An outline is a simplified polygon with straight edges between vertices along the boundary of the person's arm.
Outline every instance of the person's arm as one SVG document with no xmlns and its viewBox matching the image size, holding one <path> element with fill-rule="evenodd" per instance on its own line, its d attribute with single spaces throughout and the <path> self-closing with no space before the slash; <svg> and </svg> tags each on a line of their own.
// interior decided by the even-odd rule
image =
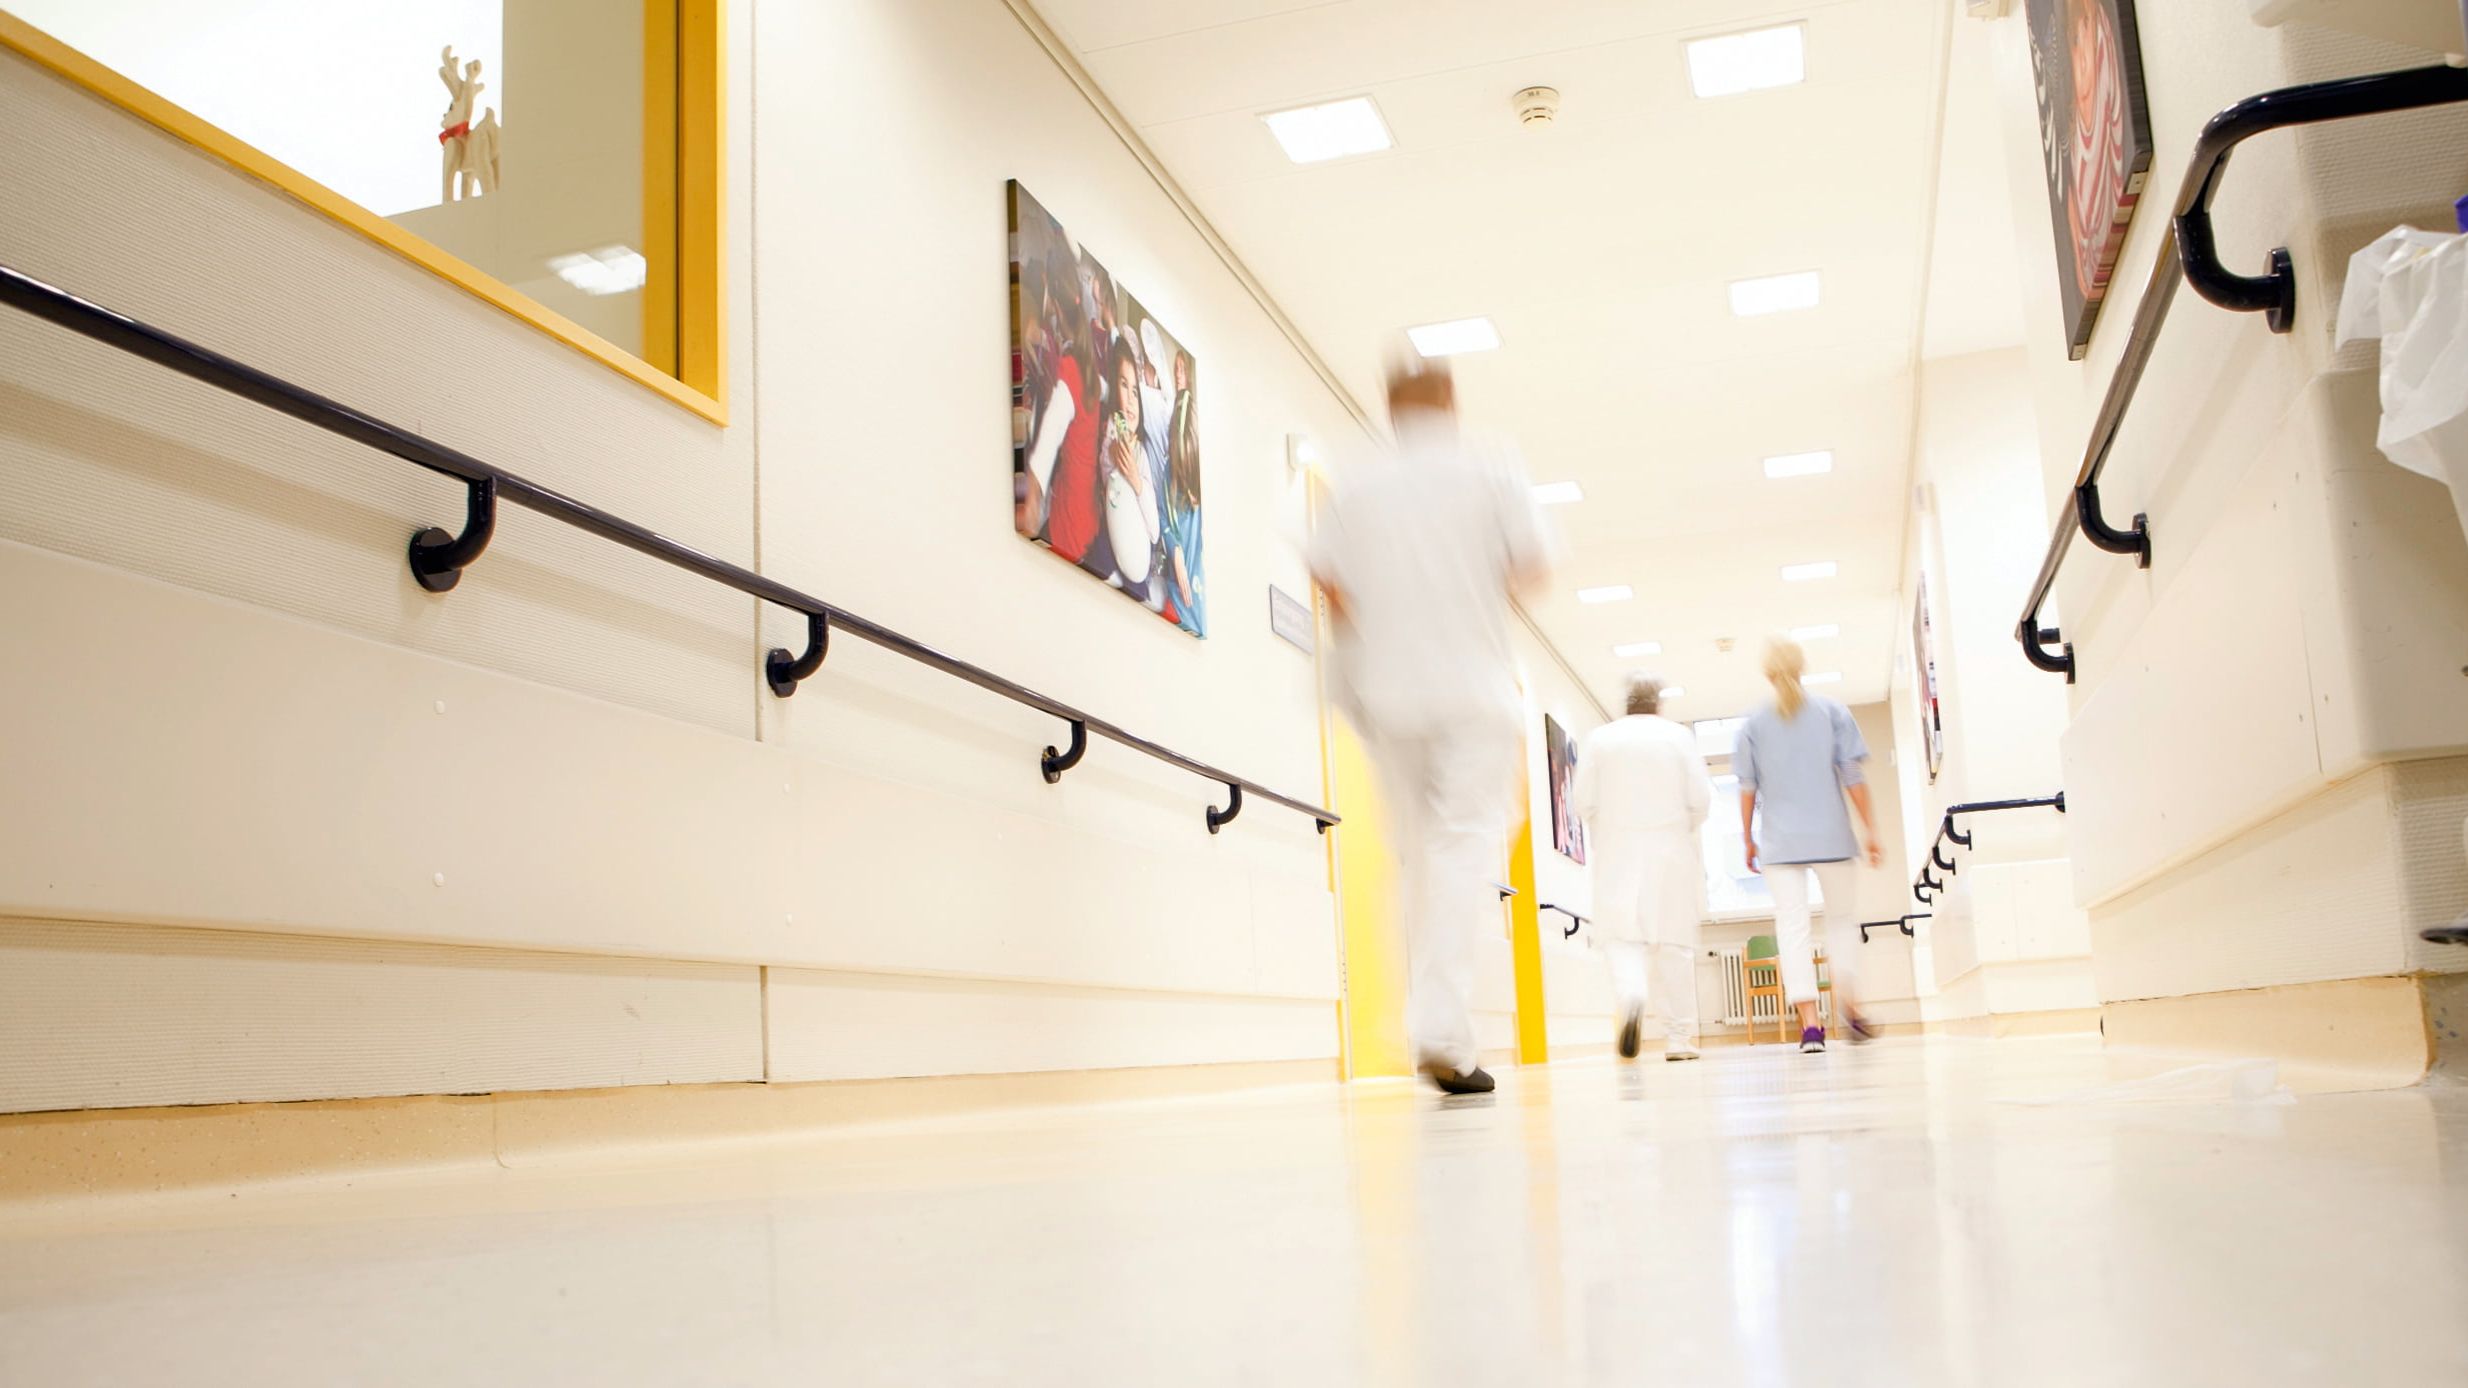
<svg viewBox="0 0 2468 1388">
<path fill-rule="evenodd" d="M 1860 820 L 1866 859 L 1872 868 L 1882 865 L 1882 850 L 1875 824 L 1871 794 L 1865 782 L 1864 763 L 1869 753 L 1855 720 L 1846 707 L 1835 703 L 1831 708 L 1835 734 L 1837 775 Z"/>
<path fill-rule="evenodd" d="M 1862 828 L 1867 863 L 1872 869 L 1882 865 L 1882 850 L 1874 819 L 1870 789 L 1863 779 L 1846 788 L 1851 803 L 1857 812 Z"/>
<path fill-rule="evenodd" d="M 1746 846 L 1746 865 L 1751 872 L 1759 871 L 1754 821 L 1760 780 L 1754 739 L 1750 727 L 1744 724 L 1735 735 L 1732 766 L 1740 788 L 1740 811 L 1743 840 Z"/>
<path fill-rule="evenodd" d="M 1497 469 L 1501 529 L 1507 560 L 1508 595 L 1514 600 L 1538 596 L 1549 584 L 1553 567 L 1553 548 L 1549 528 L 1533 498 L 1531 485 L 1524 467 L 1512 457 Z"/>
<path fill-rule="evenodd" d="M 1688 772 L 1686 799 L 1691 830 L 1700 829 L 1709 817 L 1712 800 L 1712 783 L 1702 755 L 1691 749 L 1686 752 Z"/>
<path fill-rule="evenodd" d="M 1597 812 L 1600 786 L 1599 759 L 1595 746 L 1595 739 L 1590 736 L 1578 751 L 1577 763 L 1569 800 L 1570 806 L 1580 821 L 1590 822 Z"/>
</svg>

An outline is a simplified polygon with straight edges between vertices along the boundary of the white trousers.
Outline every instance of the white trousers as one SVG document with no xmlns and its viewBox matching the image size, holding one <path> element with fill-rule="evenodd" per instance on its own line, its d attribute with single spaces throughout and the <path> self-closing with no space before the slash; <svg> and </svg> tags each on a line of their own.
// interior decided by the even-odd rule
<svg viewBox="0 0 2468 1388">
<path fill-rule="evenodd" d="M 1667 1041 L 1691 1047 L 1697 1042 L 1699 1026 L 1694 946 L 1679 944 L 1646 944 L 1605 938 L 1601 943 L 1606 953 L 1621 1018 L 1650 1010 L 1659 1022 Z"/>
<path fill-rule="evenodd" d="M 1762 871 L 1774 898 L 1781 974 L 1788 1003 L 1819 1001 L 1814 955 L 1809 883 L 1812 871 L 1821 886 L 1827 904 L 1823 912 L 1828 967 L 1837 1017 L 1856 1014 L 1856 970 L 1859 947 L 1857 892 L 1859 864 L 1853 860 L 1818 864 L 1764 865 Z"/>
<path fill-rule="evenodd" d="M 1408 959 L 1407 1025 L 1418 1063 L 1467 1072 L 1480 1063 L 1470 1006 L 1479 944 L 1485 930 L 1500 932 L 1503 917 L 1495 884 L 1504 859 L 1509 782 L 1519 751 L 1512 727 L 1503 732 L 1469 728 L 1438 735 L 1380 737 L 1371 749 L 1381 772 L 1391 841 L 1399 861 L 1399 909 Z"/>
<path fill-rule="evenodd" d="M 1593 834 L 1594 929 L 1606 956 L 1622 1016 L 1651 1007 L 1669 1040 L 1693 1045 L 1699 1030 L 1694 963 L 1701 939 L 1703 872 L 1699 840 L 1690 829 L 1633 830 L 1605 824 Z"/>
</svg>

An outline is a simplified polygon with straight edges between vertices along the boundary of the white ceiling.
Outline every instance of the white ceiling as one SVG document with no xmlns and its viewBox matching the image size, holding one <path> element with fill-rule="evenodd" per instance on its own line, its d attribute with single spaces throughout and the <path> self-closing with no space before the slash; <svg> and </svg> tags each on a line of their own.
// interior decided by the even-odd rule
<svg viewBox="0 0 2468 1388">
<path fill-rule="evenodd" d="M 1611 655 L 1614 643 L 1659 640 L 1666 654 L 1643 664 L 1686 688 L 1682 717 L 1728 716 L 1757 699 L 1756 639 L 1767 630 L 1839 623 L 1843 638 L 1811 648 L 1812 669 L 1843 672 L 1836 694 L 1856 702 L 1883 698 L 1903 620 L 1897 599 L 1913 394 L 1924 323 L 1935 351 L 1970 351 L 2020 340 L 2011 291 L 1983 292 L 2013 267 L 2009 209 L 1996 132 L 1984 74 L 1971 84 L 1984 116 L 1949 150 L 1943 178 L 1962 191 L 1958 228 L 1993 216 L 1995 235 L 1937 237 L 1956 254 L 1937 269 L 1953 300 L 1922 317 L 1938 201 L 1941 75 L 1956 0 L 1175 0 L 1039 0 L 1040 12 L 1358 399 L 1377 402 L 1380 364 L 1405 326 L 1481 314 L 1496 321 L 1505 346 L 1455 362 L 1469 427 L 1514 438 L 1538 481 L 1576 479 L 1589 499 L 1553 512 L 1571 547 L 1559 591 L 1531 606 L 1545 632 L 1607 704 L 1632 665 Z M 1704 102 L 1688 91 L 1683 40 L 1790 21 L 1806 22 L 1808 80 L 1801 86 Z M 1289 163 L 1258 117 L 1271 110 L 1364 93 L 1375 99 L 1397 139 L 1392 151 L 1302 168 Z M 1742 321 L 1726 305 L 1729 280 L 1806 269 L 1824 273 L 1824 305 L 1814 311 Z M 1762 457 L 1822 448 L 1837 454 L 1831 476 L 1768 482 Z M 1565 105 L 1553 126 L 1521 128 L 1510 96 L 1535 84 L 1557 87 Z M 1841 564 L 1834 581 L 1784 584 L 1781 566 L 1816 559 Z M 1635 602 L 1581 607 L 1576 588 L 1632 583 Z"/>
</svg>

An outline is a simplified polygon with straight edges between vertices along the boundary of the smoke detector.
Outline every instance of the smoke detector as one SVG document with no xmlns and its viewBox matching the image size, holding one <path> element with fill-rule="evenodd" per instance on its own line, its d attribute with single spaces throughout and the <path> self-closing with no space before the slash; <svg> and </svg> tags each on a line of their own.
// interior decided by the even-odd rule
<svg viewBox="0 0 2468 1388">
<path fill-rule="evenodd" d="M 1715 640 L 1717 652 L 1723 654 L 1728 654 L 1732 652 L 1735 646 L 1735 638 L 1720 637 Z"/>
<path fill-rule="evenodd" d="M 1555 122 L 1561 102 L 1560 94 L 1555 88 L 1536 86 L 1519 90 L 1511 100 L 1521 123 L 1526 126 L 1545 125 Z"/>
</svg>

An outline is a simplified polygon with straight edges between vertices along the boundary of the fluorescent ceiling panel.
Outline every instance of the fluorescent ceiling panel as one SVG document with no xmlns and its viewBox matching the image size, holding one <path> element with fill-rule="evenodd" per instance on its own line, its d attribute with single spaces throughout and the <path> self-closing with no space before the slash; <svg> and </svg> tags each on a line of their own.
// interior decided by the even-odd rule
<svg viewBox="0 0 2468 1388">
<path fill-rule="evenodd" d="M 1374 103 L 1367 97 L 1354 97 L 1338 101 L 1269 113 L 1261 117 L 1293 163 L 1307 164 L 1390 149 L 1394 142 Z"/>
<path fill-rule="evenodd" d="M 1659 655 L 1663 648 L 1659 642 L 1646 641 L 1617 645 L 1612 649 L 1615 656 L 1622 659 L 1632 659 Z"/>
<path fill-rule="evenodd" d="M 1804 26 L 1797 23 L 1691 41 L 1686 46 L 1691 85 L 1696 97 L 1710 99 L 1798 84 L 1806 79 Z"/>
<path fill-rule="evenodd" d="M 1835 578 L 1838 573 L 1838 564 L 1832 561 L 1785 565 L 1780 574 L 1786 582 L 1802 582 Z"/>
<path fill-rule="evenodd" d="M 1844 676 L 1839 672 L 1825 672 L 1805 676 L 1802 683 L 1810 685 L 1827 685 L 1840 683 Z"/>
<path fill-rule="evenodd" d="M 1535 485 L 1532 489 L 1533 500 L 1539 505 L 1549 506 L 1581 502 L 1586 498 L 1582 487 L 1574 481 L 1560 481 Z"/>
<path fill-rule="evenodd" d="M 1579 602 L 1587 604 L 1600 604 L 1633 600 L 1634 591 L 1631 585 L 1610 585 L 1580 589 L 1576 595 Z"/>
<path fill-rule="evenodd" d="M 1754 317 L 1816 308 L 1821 298 L 1821 272 L 1810 270 L 1734 281 L 1729 286 L 1730 305 L 1736 317 Z"/>
<path fill-rule="evenodd" d="M 1763 461 L 1764 474 L 1771 479 L 1795 478 L 1829 473 L 1833 468 L 1834 454 L 1829 450 L 1766 457 Z"/>
<path fill-rule="evenodd" d="M 1413 346 L 1422 357 L 1430 358 L 1497 349 L 1502 343 L 1496 328 L 1488 318 L 1477 317 L 1411 327 L 1407 331 Z"/>
<path fill-rule="evenodd" d="M 1790 634 L 1795 641 L 1805 642 L 1830 639 L 1840 636 L 1840 628 L 1838 624 L 1823 624 L 1792 629 Z"/>
</svg>

